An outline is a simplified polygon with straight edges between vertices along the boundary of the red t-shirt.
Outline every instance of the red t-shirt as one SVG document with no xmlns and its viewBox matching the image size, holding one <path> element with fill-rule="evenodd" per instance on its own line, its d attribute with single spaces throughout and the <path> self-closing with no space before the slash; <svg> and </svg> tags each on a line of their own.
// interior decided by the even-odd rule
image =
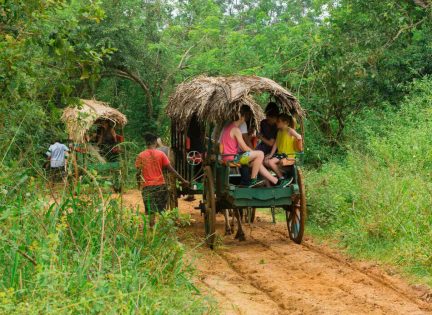
<svg viewBox="0 0 432 315">
<path fill-rule="evenodd" d="M 163 168 L 170 164 L 168 157 L 161 151 L 154 149 L 149 149 L 140 153 L 137 157 L 135 164 L 136 168 L 141 169 L 143 180 L 144 178 L 143 187 L 148 186 L 157 186 L 165 184 L 163 173 Z"/>
</svg>

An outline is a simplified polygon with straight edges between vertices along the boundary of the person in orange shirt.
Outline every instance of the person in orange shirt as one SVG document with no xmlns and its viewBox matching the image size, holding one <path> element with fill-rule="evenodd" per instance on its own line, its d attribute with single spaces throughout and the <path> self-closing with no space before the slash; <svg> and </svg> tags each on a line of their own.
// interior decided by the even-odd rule
<svg viewBox="0 0 432 315">
<path fill-rule="evenodd" d="M 158 137 L 150 133 L 148 133 L 144 136 L 147 149 L 137 155 L 135 164 L 140 178 L 140 188 L 141 190 L 146 213 L 149 217 L 150 221 L 150 226 L 153 226 L 155 222 L 155 213 L 162 213 L 166 208 L 168 200 L 168 191 L 163 173 L 163 169 L 165 168 L 176 175 L 184 185 L 188 185 L 188 182 L 172 167 L 168 158 L 163 152 L 157 149 L 157 141 Z"/>
</svg>

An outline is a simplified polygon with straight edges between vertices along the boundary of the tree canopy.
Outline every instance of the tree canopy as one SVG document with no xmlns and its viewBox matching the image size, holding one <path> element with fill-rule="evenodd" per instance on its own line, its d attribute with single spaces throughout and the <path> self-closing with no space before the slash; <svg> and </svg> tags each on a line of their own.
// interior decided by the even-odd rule
<svg viewBox="0 0 432 315">
<path fill-rule="evenodd" d="M 58 120 L 58 110 L 78 98 L 99 98 L 120 108 L 130 117 L 129 136 L 138 139 L 145 129 L 163 133 L 167 127 L 164 109 L 169 94 L 178 83 L 200 74 L 215 75 L 247 74 L 269 77 L 292 91 L 308 111 L 308 128 L 312 149 L 325 146 L 331 150 L 343 146 L 346 126 L 353 117 L 366 109 L 396 106 L 405 93 L 405 86 L 413 80 L 432 73 L 432 67 L 428 61 L 432 57 L 431 3 L 426 0 L 419 1 L 373 0 L 294 0 L 226 1 L 212 0 L 170 1 L 82 1 L 2 0 L 0 10 L 0 88 L 4 92 L 1 99 L 2 139 L 5 143 L 14 138 L 11 150 L 24 147 L 29 143 L 41 144 L 54 128 L 61 130 Z M 311 154 L 317 156 L 319 149 Z"/>
</svg>

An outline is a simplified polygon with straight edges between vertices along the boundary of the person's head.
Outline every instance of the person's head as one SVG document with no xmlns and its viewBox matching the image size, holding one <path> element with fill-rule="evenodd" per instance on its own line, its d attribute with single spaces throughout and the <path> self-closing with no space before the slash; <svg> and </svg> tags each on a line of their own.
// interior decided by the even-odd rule
<svg viewBox="0 0 432 315">
<path fill-rule="evenodd" d="M 151 133 L 146 133 L 144 136 L 145 143 L 147 147 L 150 146 L 155 146 L 157 145 L 157 141 L 158 137 Z"/>
<path fill-rule="evenodd" d="M 102 120 L 101 122 L 101 126 L 106 129 L 110 126 L 109 121 L 107 120 Z"/>
<path fill-rule="evenodd" d="M 295 119 L 293 116 L 286 114 L 280 114 L 277 119 L 277 126 L 279 129 L 291 127 L 291 128 L 295 128 L 295 123 L 296 125 Z"/>
<path fill-rule="evenodd" d="M 272 102 L 269 102 L 265 110 L 266 117 L 268 122 L 273 125 L 276 124 L 277 119 L 279 115 L 279 109 L 276 103 Z"/>
<path fill-rule="evenodd" d="M 161 138 L 159 136 L 156 141 L 157 142 L 157 146 L 160 147 L 164 147 L 164 145 Z"/>
<path fill-rule="evenodd" d="M 252 112 L 249 106 L 245 105 L 242 105 L 240 109 L 236 119 L 236 121 L 239 121 L 244 122 L 249 121 L 252 116 Z"/>
<path fill-rule="evenodd" d="M 110 129 L 114 128 L 115 123 L 113 121 L 107 120 L 102 120 L 101 125 L 104 129 L 108 130 L 112 130 Z"/>
</svg>

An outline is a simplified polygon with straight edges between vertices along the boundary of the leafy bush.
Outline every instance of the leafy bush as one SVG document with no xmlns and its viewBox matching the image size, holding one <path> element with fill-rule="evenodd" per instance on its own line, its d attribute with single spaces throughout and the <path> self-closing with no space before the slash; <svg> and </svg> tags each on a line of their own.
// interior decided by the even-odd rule
<svg viewBox="0 0 432 315">
<path fill-rule="evenodd" d="M 191 267 L 182 260 L 185 253 L 183 245 L 176 240 L 175 213 L 164 216 L 153 230 L 147 228 L 145 215 L 131 209 L 124 209 L 119 201 L 89 190 L 89 187 L 79 186 L 81 197 L 65 191 L 60 201 L 49 204 L 46 197 L 37 193 L 42 187 L 32 178 L 27 179 L 26 193 L 11 192 L 8 182 L 3 178 L 1 183 L 0 220 L 1 224 L 0 237 L 2 244 L 0 252 L 0 313 L 14 314 L 55 313 L 127 313 L 168 314 L 173 313 L 196 314 L 207 311 L 209 306 L 190 280 L 192 272 Z"/>
<path fill-rule="evenodd" d="M 359 122 L 355 127 L 365 132 L 380 129 L 380 135 L 369 132 L 367 139 L 357 139 L 356 148 L 349 151 L 345 160 L 326 164 L 318 171 L 310 171 L 307 178 L 310 207 L 310 217 L 313 227 L 325 235 L 335 236 L 352 252 L 361 256 L 372 257 L 379 257 L 385 261 L 400 265 L 425 276 L 432 282 L 432 200 L 432 143 L 430 137 L 432 109 L 430 105 L 432 100 L 432 79 L 425 79 L 414 84 L 411 88 L 412 92 L 403 103 L 400 111 L 388 113 L 376 126 L 376 120 Z"/>
</svg>

